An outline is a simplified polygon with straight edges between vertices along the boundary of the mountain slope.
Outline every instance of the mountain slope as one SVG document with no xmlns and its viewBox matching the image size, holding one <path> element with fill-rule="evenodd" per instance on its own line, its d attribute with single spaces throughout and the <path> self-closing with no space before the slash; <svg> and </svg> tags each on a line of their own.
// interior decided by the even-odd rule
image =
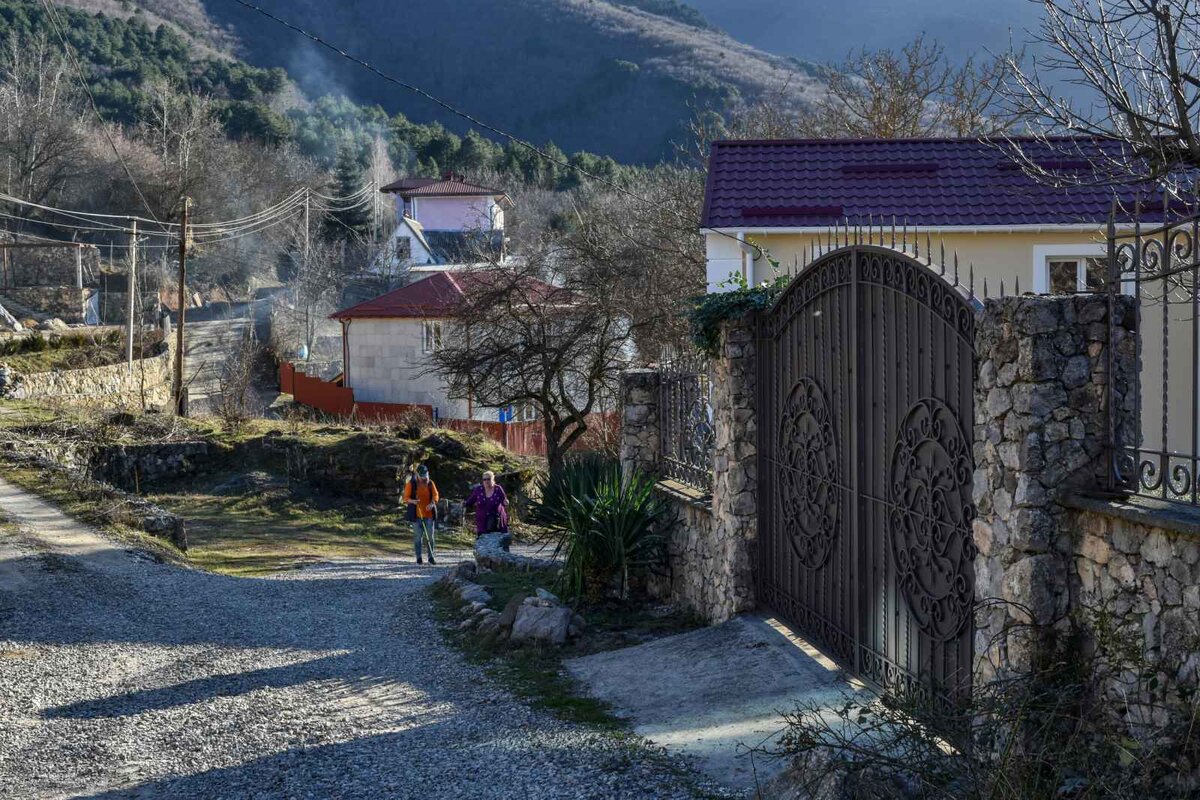
<svg viewBox="0 0 1200 800">
<path fill-rule="evenodd" d="M 751 45 L 782 55 L 798 55 L 824 63 L 843 59 L 851 49 L 901 48 L 922 32 L 942 43 L 952 59 L 959 60 L 984 51 L 1004 51 L 1011 38 L 1018 48 L 1027 40 L 1026 31 L 1035 28 L 1041 16 L 1040 4 L 1022 1 L 962 0 L 950 4 L 944 0 L 855 0 L 851 3 L 829 3 L 822 0 L 687 0 L 688 4 L 700 12 L 709 22 Z"/>
<path fill-rule="evenodd" d="M 718 106 L 738 96 L 753 97 L 787 87 L 781 103 L 798 110 L 822 91 L 810 65 L 795 59 L 766 55 L 717 31 L 604 0 L 375 0 L 259 0 L 267 10 L 345 47 L 386 72 L 412 82 L 491 123 L 538 142 L 552 140 L 568 151 L 586 149 L 629 161 L 652 161 L 669 154 L 694 104 Z M 230 0 L 143 0 L 150 10 L 173 19 L 182 14 L 212 22 L 239 42 L 239 53 L 255 65 L 284 67 L 310 96 L 343 92 L 358 102 L 377 103 L 389 112 L 402 112 L 418 121 L 437 120 L 460 132 L 467 126 L 460 120 Z M 640 7 L 655 8 L 655 2 L 636 0 Z"/>
</svg>

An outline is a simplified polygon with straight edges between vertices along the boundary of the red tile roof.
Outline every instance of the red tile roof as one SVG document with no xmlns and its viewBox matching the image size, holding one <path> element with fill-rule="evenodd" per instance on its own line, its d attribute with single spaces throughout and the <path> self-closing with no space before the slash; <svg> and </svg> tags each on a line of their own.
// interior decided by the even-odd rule
<svg viewBox="0 0 1200 800">
<path fill-rule="evenodd" d="M 846 217 L 852 222 L 895 218 L 912 226 L 996 226 L 1101 223 L 1107 220 L 1114 192 L 1131 208 L 1139 187 L 1085 186 L 1055 188 L 1035 181 L 1014 164 L 998 144 L 973 139 L 797 140 L 720 141 L 713 144 L 701 224 L 706 227 L 734 228 L 824 227 Z M 1024 152 L 1045 168 L 1055 170 L 1088 170 L 1090 154 L 1120 154 L 1120 144 L 1085 138 L 1061 138 L 1049 146 L 1030 139 L 1018 139 Z M 1161 193 L 1140 186 L 1140 194 L 1148 209 L 1163 202 Z"/>
<path fill-rule="evenodd" d="M 485 271 L 459 272 L 444 271 L 435 273 L 425 278 L 372 299 L 336 312 L 329 317 L 333 319 L 378 318 L 444 318 L 452 316 L 465 294 L 477 287 L 486 285 L 489 273 Z M 540 281 L 527 279 L 529 290 L 545 299 L 562 290 Z"/>
<path fill-rule="evenodd" d="M 504 191 L 467 182 L 455 175 L 449 175 L 442 178 L 405 178 L 381 187 L 380 192 L 398 194 L 404 197 L 435 196 L 504 196 Z"/>
</svg>

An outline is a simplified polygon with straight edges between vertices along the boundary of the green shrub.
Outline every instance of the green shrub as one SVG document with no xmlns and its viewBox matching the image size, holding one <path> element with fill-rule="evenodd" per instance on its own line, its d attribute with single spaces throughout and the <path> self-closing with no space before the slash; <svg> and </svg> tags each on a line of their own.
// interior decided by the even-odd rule
<svg viewBox="0 0 1200 800">
<path fill-rule="evenodd" d="M 558 538 L 555 555 L 564 557 L 564 567 L 560 577 L 562 591 L 569 596 L 597 600 L 614 591 L 622 600 L 628 596 L 631 578 L 645 573 L 665 560 L 667 508 L 654 492 L 654 479 L 639 472 L 623 478 L 618 462 L 596 456 L 572 459 L 547 479 L 542 488 L 542 497 L 534 512 L 536 519 L 554 531 Z"/>
</svg>

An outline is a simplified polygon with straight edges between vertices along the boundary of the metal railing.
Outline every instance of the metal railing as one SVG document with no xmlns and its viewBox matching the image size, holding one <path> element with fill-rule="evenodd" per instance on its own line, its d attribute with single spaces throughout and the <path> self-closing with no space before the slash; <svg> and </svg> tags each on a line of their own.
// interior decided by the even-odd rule
<svg viewBox="0 0 1200 800">
<path fill-rule="evenodd" d="M 711 402 L 711 387 L 706 360 L 697 355 L 676 357 L 660 365 L 660 434 L 661 438 L 660 467 L 661 477 L 675 480 L 706 493 L 711 492 L 715 430 L 713 408 Z"/>
<path fill-rule="evenodd" d="M 1139 378 L 1135 383 L 1132 404 L 1120 396 L 1116 380 L 1108 380 L 1110 419 L 1108 434 L 1111 488 L 1174 502 L 1196 504 L 1200 498 L 1200 368 L 1200 226 L 1200 212 L 1180 216 L 1172 221 L 1164 212 L 1165 222 L 1145 226 L 1135 222 L 1133 229 L 1120 232 L 1111 221 L 1108 228 L 1108 263 L 1107 290 L 1113 298 L 1119 294 L 1136 297 L 1137 314 L 1135 340 Z M 1119 411 L 1136 411 L 1138 423 L 1119 430 L 1113 419 Z"/>
</svg>

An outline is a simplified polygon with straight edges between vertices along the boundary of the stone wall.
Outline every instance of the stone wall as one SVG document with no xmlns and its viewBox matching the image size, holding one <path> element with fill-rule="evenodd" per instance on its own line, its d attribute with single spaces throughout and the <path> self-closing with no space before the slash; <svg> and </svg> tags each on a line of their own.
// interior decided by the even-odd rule
<svg viewBox="0 0 1200 800">
<path fill-rule="evenodd" d="M 981 678 L 1028 669 L 1071 629 L 1069 580 L 1072 546 L 1071 521 L 1062 500 L 1075 489 L 1102 486 L 1106 472 L 1104 453 L 1108 421 L 1107 398 L 1109 333 L 1107 299 L 1103 294 L 1071 297 L 1021 297 L 987 301 L 976 330 L 976 348 L 979 364 L 975 394 L 975 487 L 976 598 L 982 603 L 977 614 L 975 651 Z M 1116 307 L 1114 351 L 1120 406 L 1114 410 L 1125 434 L 1136 430 L 1132 387 L 1136 381 L 1135 314 L 1131 298 L 1122 298 Z"/>
<path fill-rule="evenodd" d="M 1084 647 L 1091 653 L 1115 646 L 1133 657 L 1135 669 L 1101 670 L 1098 689 L 1106 700 L 1126 710 L 1134 722 L 1163 729 L 1189 721 L 1200 674 L 1200 511 L 1140 498 L 1122 502 L 1079 496 L 1064 501 L 1070 508 L 1065 521 L 1071 536 L 1069 575 L 1075 621 Z"/>
<path fill-rule="evenodd" d="M 171 355 L 172 348 L 168 347 L 159 355 L 135 361 L 131 373 L 124 363 L 100 367 L 26 374 L 21 374 L 19 386 L 10 395 L 17 399 L 50 400 L 88 408 L 140 408 L 170 405 L 173 363 Z"/>
<path fill-rule="evenodd" d="M 80 261 L 86 275 L 95 275 L 99 267 L 99 250 L 93 245 L 66 245 L 62 246 L 11 246 L 2 248 L 3 285 L 9 287 L 26 287 L 43 286 L 47 287 L 74 286 L 78 284 Z"/>
<path fill-rule="evenodd" d="M 678 516 L 668 542 L 669 568 L 665 579 L 651 581 L 651 590 L 698 613 L 713 624 L 755 606 L 753 583 L 754 543 L 757 532 L 755 491 L 756 483 L 755 349 L 752 321 L 729 322 L 722 331 L 720 355 L 709 364 L 716 439 L 711 494 L 673 481 L 661 481 L 659 489 Z M 626 373 L 623 380 L 623 423 L 620 458 L 624 470 L 636 468 L 653 473 L 657 468 L 660 449 L 658 373 L 640 369 Z"/>
<path fill-rule="evenodd" d="M 98 290 L 91 288 L 80 289 L 68 286 L 57 286 L 51 287 L 37 286 L 2 289 L 0 293 L 21 305 L 41 314 L 59 319 L 70 324 L 81 324 L 85 322 L 85 313 L 89 298 Z"/>
</svg>

